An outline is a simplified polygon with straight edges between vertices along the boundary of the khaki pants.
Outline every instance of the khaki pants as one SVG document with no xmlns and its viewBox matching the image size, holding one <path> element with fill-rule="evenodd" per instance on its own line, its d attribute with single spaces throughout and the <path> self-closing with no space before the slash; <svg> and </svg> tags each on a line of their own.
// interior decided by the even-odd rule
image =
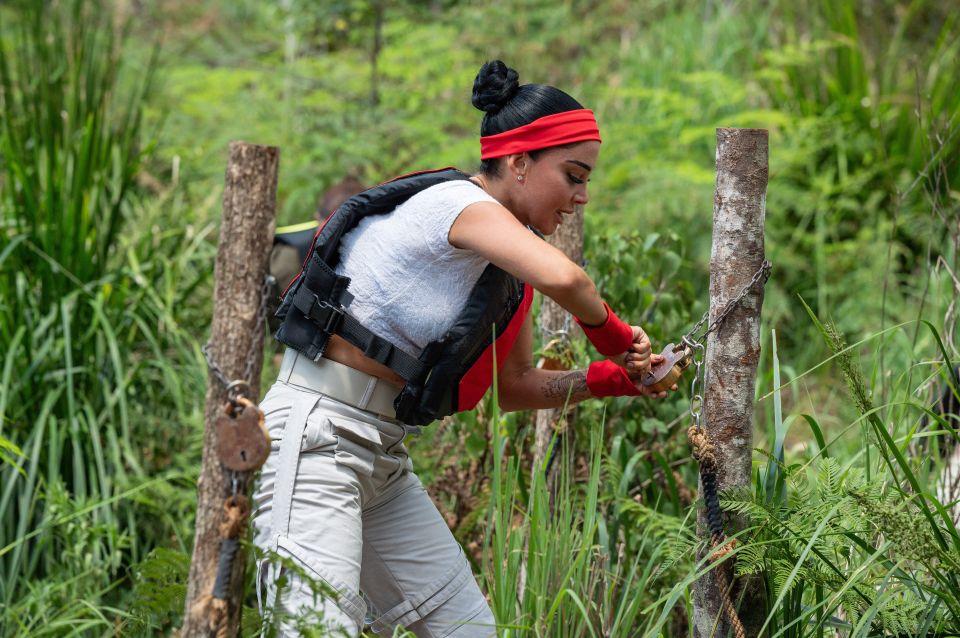
<svg viewBox="0 0 960 638">
<path fill-rule="evenodd" d="M 394 626 L 402 626 L 423 638 L 495 636 L 494 618 L 474 578 L 462 550 L 413 472 L 402 438 L 420 429 L 386 420 L 304 388 L 277 381 L 261 404 L 274 445 L 254 492 L 254 542 L 258 547 L 275 552 L 283 561 L 267 559 L 259 562 L 257 582 L 261 613 L 279 608 L 278 635 L 297 636 L 309 629 L 316 635 L 358 636 L 368 610 L 360 591 L 374 606 L 372 627 L 379 635 L 392 635 Z M 277 582 L 282 582 L 278 599 Z"/>
</svg>

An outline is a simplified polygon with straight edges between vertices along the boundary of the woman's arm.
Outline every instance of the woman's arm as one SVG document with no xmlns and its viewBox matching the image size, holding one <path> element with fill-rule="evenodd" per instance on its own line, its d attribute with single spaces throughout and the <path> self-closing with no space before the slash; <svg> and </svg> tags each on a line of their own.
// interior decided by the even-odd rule
<svg viewBox="0 0 960 638">
<path fill-rule="evenodd" d="M 607 312 L 593 282 L 580 266 L 571 261 L 563 252 L 539 238 L 522 225 L 504 206 L 493 202 L 483 201 L 469 205 L 460 214 L 449 229 L 448 240 L 454 247 L 473 251 L 504 270 L 533 286 L 583 322 L 594 325 L 603 324 L 607 317 Z"/>
<path fill-rule="evenodd" d="M 532 361 L 533 331 L 532 315 L 528 315 L 524 321 L 519 334 L 499 373 L 498 380 L 498 392 L 500 408 L 506 411 L 562 407 L 567 401 L 569 393 L 569 403 L 573 404 L 593 397 L 586 385 L 586 370 L 554 371 L 535 368 Z"/>
<path fill-rule="evenodd" d="M 505 411 L 513 411 L 533 409 L 559 408 L 567 404 L 571 405 L 595 396 L 587 386 L 588 370 L 554 371 L 535 368 L 532 361 L 533 331 L 532 316 L 528 315 L 514 344 L 498 374 L 498 394 L 500 407 Z M 633 354 L 627 354 L 627 368 L 639 371 L 648 364 L 640 365 Z M 658 355 L 649 355 L 649 363 L 657 363 L 663 358 Z M 660 399 L 666 396 L 666 392 L 655 394 L 643 393 Z"/>
</svg>

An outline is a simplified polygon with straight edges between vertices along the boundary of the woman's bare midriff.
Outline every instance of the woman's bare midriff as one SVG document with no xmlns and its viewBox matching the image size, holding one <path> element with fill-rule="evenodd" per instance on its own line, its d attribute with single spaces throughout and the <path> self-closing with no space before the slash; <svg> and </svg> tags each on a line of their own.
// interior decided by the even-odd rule
<svg viewBox="0 0 960 638">
<path fill-rule="evenodd" d="M 388 368 L 376 361 L 365 356 L 361 350 L 339 337 L 334 335 L 330 340 L 323 355 L 324 357 L 370 375 L 375 376 L 397 386 L 398 391 L 405 383 L 404 379 Z"/>
</svg>

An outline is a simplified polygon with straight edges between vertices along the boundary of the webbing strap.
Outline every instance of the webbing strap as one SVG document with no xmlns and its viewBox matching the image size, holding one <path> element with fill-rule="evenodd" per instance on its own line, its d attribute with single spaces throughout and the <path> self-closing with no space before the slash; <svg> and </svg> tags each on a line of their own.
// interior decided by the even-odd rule
<svg viewBox="0 0 960 638">
<path fill-rule="evenodd" d="M 274 553 L 278 551 L 282 538 L 288 535 L 293 495 L 300 457 L 303 435 L 308 417 L 322 395 L 307 395 L 292 405 L 283 429 L 274 484 L 270 530 L 271 538 L 270 548 Z M 257 573 L 256 580 L 258 607 L 262 615 L 261 638 L 267 635 L 268 620 L 270 613 L 264 607 L 261 591 L 261 578 L 275 578 L 266 559 L 257 562 Z M 275 600 L 269 602 L 275 610 L 279 602 L 280 588 L 276 587 Z"/>
<path fill-rule="evenodd" d="M 407 381 L 418 378 L 426 367 L 423 363 L 374 333 L 344 311 L 341 306 L 332 304 L 302 285 L 296 292 L 293 302 L 294 306 L 313 322 L 322 332 L 328 335 L 336 334 L 363 351 L 364 355 L 386 366 Z"/>
<path fill-rule="evenodd" d="M 279 538 L 288 534 L 289 524 L 295 480 L 297 474 L 303 435 L 309 415 L 322 395 L 306 395 L 292 406 L 283 429 L 275 478 L 272 508 L 271 533 L 273 544 L 272 550 L 276 551 Z"/>
</svg>

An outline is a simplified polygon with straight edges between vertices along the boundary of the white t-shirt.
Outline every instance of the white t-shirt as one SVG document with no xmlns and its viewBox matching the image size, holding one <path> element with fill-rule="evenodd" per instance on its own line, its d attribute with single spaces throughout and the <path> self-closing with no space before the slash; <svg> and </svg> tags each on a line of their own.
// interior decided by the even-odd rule
<svg viewBox="0 0 960 638">
<path fill-rule="evenodd" d="M 448 236 L 452 224 L 467 206 L 480 201 L 497 201 L 469 180 L 455 180 L 434 185 L 412 196 L 391 213 L 364 218 L 342 239 L 337 274 L 352 278 L 349 289 L 355 298 L 346 311 L 370 330 L 416 357 L 426 345 L 444 335 L 465 305 L 470 292 L 489 262 L 472 251 L 456 248 L 449 243 Z"/>
</svg>

